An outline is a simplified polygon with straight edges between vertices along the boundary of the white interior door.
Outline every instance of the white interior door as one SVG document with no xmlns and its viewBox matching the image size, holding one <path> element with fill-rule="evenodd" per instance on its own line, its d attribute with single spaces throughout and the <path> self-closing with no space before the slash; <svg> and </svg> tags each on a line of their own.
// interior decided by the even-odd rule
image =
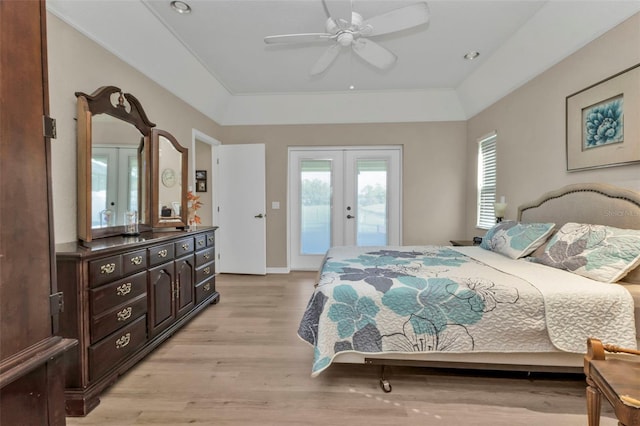
<svg viewBox="0 0 640 426">
<path fill-rule="evenodd" d="M 262 275 L 266 274 L 266 243 L 265 148 L 263 144 L 223 145 L 218 146 L 219 172 L 219 228 L 216 233 L 216 250 L 218 254 L 217 272 L 226 273 L 255 274 Z"/>
<path fill-rule="evenodd" d="M 373 246 L 397 245 L 401 243 L 400 213 L 401 209 L 401 151 L 399 147 L 365 149 L 360 147 L 337 149 L 291 149 L 289 153 L 289 197 L 290 239 L 289 244 L 291 270 L 314 270 L 319 268 L 326 252 L 330 247 L 344 245 Z"/>
</svg>

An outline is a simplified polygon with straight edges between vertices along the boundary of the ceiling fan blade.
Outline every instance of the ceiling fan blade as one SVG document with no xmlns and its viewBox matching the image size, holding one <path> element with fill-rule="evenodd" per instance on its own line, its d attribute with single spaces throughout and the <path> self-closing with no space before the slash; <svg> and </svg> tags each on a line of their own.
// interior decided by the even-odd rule
<svg viewBox="0 0 640 426">
<path fill-rule="evenodd" d="M 334 61 L 337 57 L 340 52 L 342 46 L 336 43 L 325 50 L 323 54 L 316 63 L 315 63 L 310 72 L 312 76 L 320 74 L 326 70 Z"/>
<path fill-rule="evenodd" d="M 397 61 L 397 56 L 385 48 L 374 42 L 365 38 L 360 38 L 353 42 L 352 47 L 355 53 L 367 62 L 381 69 L 387 69 Z"/>
<path fill-rule="evenodd" d="M 268 36 L 263 39 L 266 44 L 287 43 L 300 43 L 309 42 L 324 41 L 331 40 L 333 36 L 332 34 L 324 33 L 307 33 L 305 34 L 294 34 L 280 35 Z"/>
<path fill-rule="evenodd" d="M 342 28 L 345 29 L 350 25 L 352 18 L 352 7 L 351 0 L 323 0 L 323 6 L 328 18 L 332 18 L 341 25 Z"/>
<path fill-rule="evenodd" d="M 426 2 L 420 2 L 385 13 L 368 19 L 363 22 L 363 27 L 370 26 L 371 30 L 363 30 L 362 34 L 368 36 L 375 36 L 403 30 L 429 22 L 429 10 Z"/>
</svg>

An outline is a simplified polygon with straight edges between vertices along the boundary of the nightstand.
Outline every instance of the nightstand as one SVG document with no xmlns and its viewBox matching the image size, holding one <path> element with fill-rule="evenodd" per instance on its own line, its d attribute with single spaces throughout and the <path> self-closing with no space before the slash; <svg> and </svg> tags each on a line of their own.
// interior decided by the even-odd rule
<svg viewBox="0 0 640 426">
<path fill-rule="evenodd" d="M 471 240 L 450 240 L 451 245 L 454 246 L 472 246 L 477 245 Z"/>
</svg>

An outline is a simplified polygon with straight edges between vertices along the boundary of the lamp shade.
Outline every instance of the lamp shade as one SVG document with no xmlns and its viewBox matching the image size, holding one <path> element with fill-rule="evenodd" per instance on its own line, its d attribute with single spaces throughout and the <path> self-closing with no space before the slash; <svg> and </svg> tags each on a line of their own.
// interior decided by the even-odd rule
<svg viewBox="0 0 640 426">
<path fill-rule="evenodd" d="M 495 216 L 500 218 L 504 218 L 507 206 L 507 203 L 498 203 L 497 201 L 494 205 Z"/>
</svg>

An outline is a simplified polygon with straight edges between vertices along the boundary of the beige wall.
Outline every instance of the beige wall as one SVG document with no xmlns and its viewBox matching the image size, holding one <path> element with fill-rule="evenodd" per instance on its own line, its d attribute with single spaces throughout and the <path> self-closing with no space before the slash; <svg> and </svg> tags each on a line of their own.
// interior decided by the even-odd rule
<svg viewBox="0 0 640 426">
<path fill-rule="evenodd" d="M 205 170 L 207 173 L 207 192 L 196 192 L 195 183 L 193 187 L 193 193 L 200 197 L 200 201 L 202 204 L 202 208 L 198 210 L 198 216 L 200 217 L 202 225 L 213 225 L 213 199 L 212 194 L 213 188 L 213 177 L 211 160 L 212 156 L 212 148 L 209 144 L 198 141 L 196 141 L 195 170 Z M 194 170 L 191 174 L 195 174 Z"/>
<path fill-rule="evenodd" d="M 305 146 L 402 145 L 403 149 L 403 243 L 407 245 L 418 244 L 445 244 L 449 239 L 462 237 L 465 217 L 465 203 L 464 184 L 466 177 L 466 122 L 439 122 L 435 123 L 310 125 L 242 126 L 224 126 L 222 139 L 225 144 L 256 143 L 266 143 L 267 254 L 267 266 L 271 268 L 282 268 L 287 266 L 287 169 L 288 147 Z M 281 209 L 277 210 L 270 209 L 272 201 L 279 201 Z"/>
<path fill-rule="evenodd" d="M 497 196 L 505 195 L 508 203 L 507 218 L 515 220 L 518 205 L 537 198 L 545 192 L 568 184 L 584 182 L 596 182 L 609 183 L 640 191 L 640 164 L 574 172 L 566 172 L 565 135 L 565 97 L 570 95 L 634 65 L 640 63 L 640 13 L 587 45 L 569 57 L 467 121 L 467 202 L 466 236 L 481 235 L 485 232 L 475 229 L 477 139 L 493 130 L 497 130 Z M 624 119 L 638 119 L 629 117 Z"/>
<path fill-rule="evenodd" d="M 101 86 L 112 85 L 132 94 L 141 102 L 149 119 L 159 128 L 170 132 L 184 147 L 191 148 L 193 128 L 214 137 L 220 134 L 220 126 L 187 104 L 68 25 L 49 13 L 47 19 L 50 114 L 57 119 L 58 138 L 52 142 L 52 174 L 55 235 L 56 243 L 73 241 L 77 240 L 76 219 L 76 158 L 75 91 L 91 93 Z M 158 58 L 160 67 L 163 59 Z"/>
</svg>

